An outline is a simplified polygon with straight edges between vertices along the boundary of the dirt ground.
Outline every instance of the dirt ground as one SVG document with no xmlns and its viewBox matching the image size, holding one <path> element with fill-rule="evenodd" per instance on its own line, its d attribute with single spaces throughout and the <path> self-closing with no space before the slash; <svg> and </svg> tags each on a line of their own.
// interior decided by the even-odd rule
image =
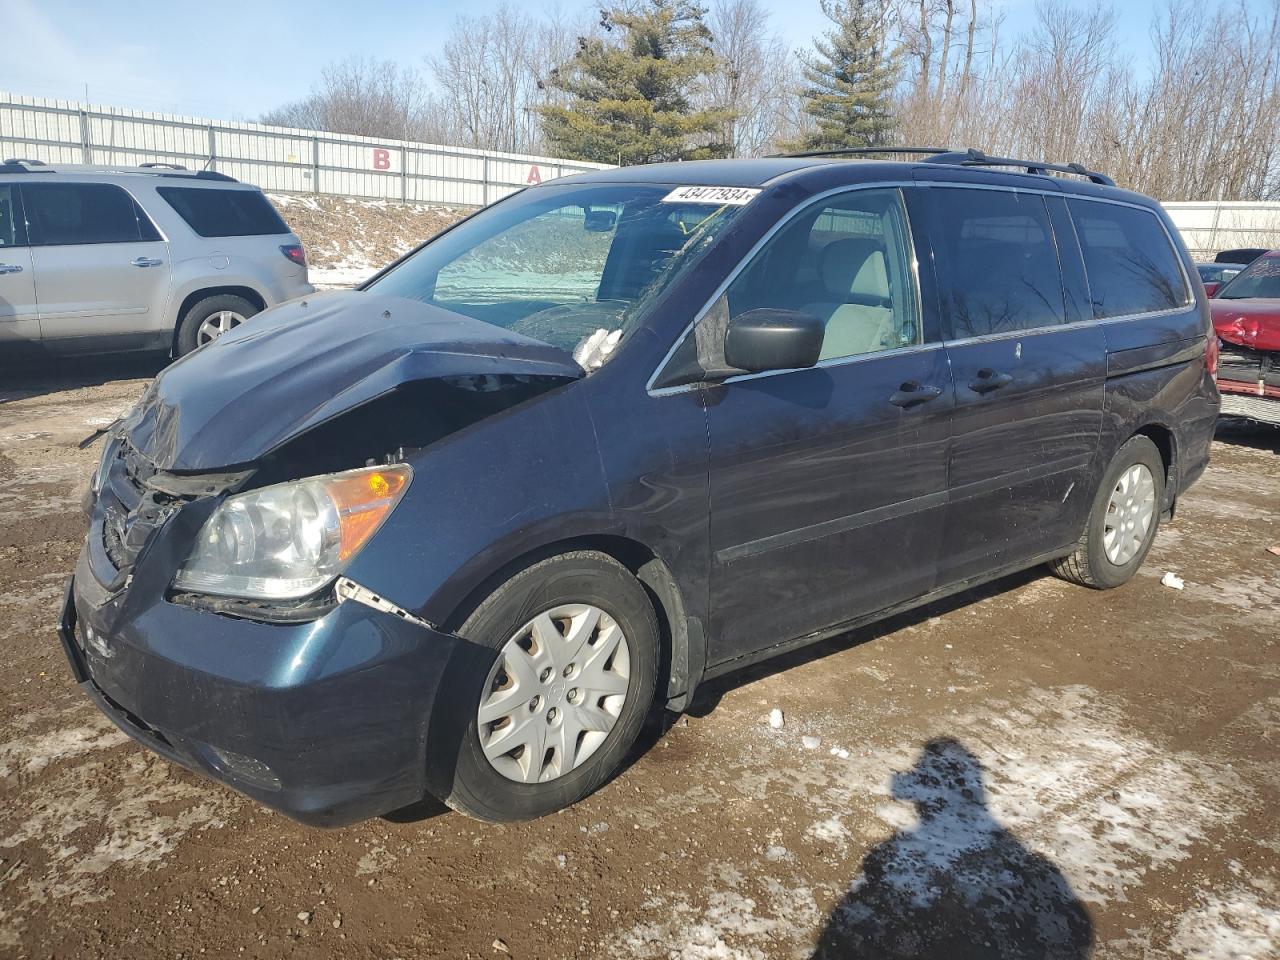
<svg viewBox="0 0 1280 960">
<path fill-rule="evenodd" d="M 435 204 L 418 204 L 328 196 L 270 194 L 270 199 L 305 246 L 311 282 L 323 288 L 348 286 L 366 279 L 379 269 L 465 216 L 471 210 Z"/>
<path fill-rule="evenodd" d="M 78 501 L 97 451 L 75 443 L 133 402 L 155 365 L 133 362 L 61 372 L 0 373 L 0 850 L 0 957 L 631 958 L 710 960 L 819 957 L 1260 958 L 1280 956 L 1280 559 L 1265 548 L 1280 543 L 1280 432 L 1221 433 L 1209 472 L 1184 500 L 1139 577 L 1123 589 L 1099 594 L 1033 572 L 718 682 L 670 729 L 650 731 L 625 772 L 573 810 L 526 825 L 487 826 L 426 806 L 409 822 L 372 821 L 330 833 L 303 827 L 145 752 L 113 729 L 74 687 L 52 626 L 83 533 Z M 1159 583 L 1166 570 L 1186 578 L 1181 592 Z M 785 726 L 771 730 L 770 709 L 784 710 Z"/>
</svg>

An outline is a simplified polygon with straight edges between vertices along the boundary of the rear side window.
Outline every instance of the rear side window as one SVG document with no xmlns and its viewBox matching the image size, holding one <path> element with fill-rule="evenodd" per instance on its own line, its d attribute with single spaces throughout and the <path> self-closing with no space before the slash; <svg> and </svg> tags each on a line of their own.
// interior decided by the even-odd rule
<svg viewBox="0 0 1280 960">
<path fill-rule="evenodd" d="M 18 191 L 15 185 L 0 185 L 0 247 L 22 246 L 26 244 L 25 226 L 18 201 Z"/>
<path fill-rule="evenodd" d="M 288 227 L 267 199 L 257 190 L 235 190 L 180 187 L 158 187 L 157 191 L 194 231 L 201 237 L 219 237 L 277 235 L 290 233 Z"/>
<path fill-rule="evenodd" d="M 145 213 L 125 190 L 112 184 L 61 183 L 24 184 L 20 187 L 33 245 L 60 245 L 137 242 L 159 240 L 160 235 Z"/>
<path fill-rule="evenodd" d="M 1179 308 L 1190 302 L 1190 292 L 1167 233 L 1154 213 L 1139 208 L 1072 198 L 1068 202 L 1084 258 L 1094 317 L 1103 319 Z"/>
<path fill-rule="evenodd" d="M 997 190 L 938 188 L 928 191 L 936 213 L 932 242 L 949 275 L 948 309 L 953 339 L 963 339 L 1063 324 L 1065 320 L 1063 285 L 1056 246 L 1044 200 L 1040 195 Z"/>
</svg>

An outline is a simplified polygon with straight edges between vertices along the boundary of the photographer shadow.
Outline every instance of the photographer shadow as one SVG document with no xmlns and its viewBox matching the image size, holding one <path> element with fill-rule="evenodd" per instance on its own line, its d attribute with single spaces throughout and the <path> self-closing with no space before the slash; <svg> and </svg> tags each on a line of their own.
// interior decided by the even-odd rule
<svg viewBox="0 0 1280 960">
<path fill-rule="evenodd" d="M 1060 870 L 1048 859 L 1028 849 L 987 810 L 983 765 L 962 743 L 949 737 L 930 741 L 912 769 L 892 775 L 891 796 L 915 805 L 918 821 L 875 847 L 863 860 L 862 870 L 824 928 L 812 960 L 860 960 L 909 958 L 913 960 L 1082 960 L 1090 955 L 1094 928 L 1088 912 Z"/>
</svg>

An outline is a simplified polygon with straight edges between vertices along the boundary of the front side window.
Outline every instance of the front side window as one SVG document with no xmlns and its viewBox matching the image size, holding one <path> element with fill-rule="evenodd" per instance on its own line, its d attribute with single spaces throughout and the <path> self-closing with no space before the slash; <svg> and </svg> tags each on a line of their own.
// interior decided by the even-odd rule
<svg viewBox="0 0 1280 960">
<path fill-rule="evenodd" d="M 414 299 L 496 325 L 570 350 L 598 329 L 628 331 L 646 306 L 686 272 L 743 208 L 742 204 L 688 201 L 670 185 L 625 184 L 537 187 L 485 210 L 446 233 L 364 288 L 377 293 Z"/>
<path fill-rule="evenodd" d="M 1084 258 L 1094 317 L 1101 319 L 1174 309 L 1190 303 L 1190 294 L 1176 254 L 1164 229 L 1154 213 L 1139 208 L 1075 198 L 1067 200 Z"/>
<path fill-rule="evenodd" d="M 19 203 L 17 187 L 12 185 L 0 185 L 0 248 L 26 245 L 25 229 Z"/>
<path fill-rule="evenodd" d="M 157 192 L 199 236 L 208 238 L 289 234 L 289 228 L 265 196 L 255 190 L 237 189 L 185 187 L 158 187 Z"/>
<path fill-rule="evenodd" d="M 1001 190 L 945 188 L 937 187 L 928 191 L 935 208 L 934 248 L 946 265 L 950 291 L 947 302 L 953 339 L 963 339 L 1046 327 L 1065 323 L 1063 283 L 1057 251 L 1044 199 L 1040 195 Z"/>
<path fill-rule="evenodd" d="M 1218 299 L 1238 299 L 1251 298 L 1280 299 L 1280 256 L 1264 255 L 1252 263 L 1222 287 L 1216 295 Z"/>
<path fill-rule="evenodd" d="M 797 311 L 819 317 L 826 325 L 820 360 L 838 359 L 914 345 L 921 341 L 921 329 L 906 214 L 899 190 L 862 190 L 819 202 L 789 221 L 752 259 L 726 290 L 727 315 L 731 318 L 761 307 Z"/>
<path fill-rule="evenodd" d="M 130 195 L 120 187 L 109 184 L 59 183 L 23 184 L 22 191 L 27 220 L 32 230 L 32 242 L 37 245 L 60 245 L 135 242 L 160 239 L 155 228 Z"/>
</svg>

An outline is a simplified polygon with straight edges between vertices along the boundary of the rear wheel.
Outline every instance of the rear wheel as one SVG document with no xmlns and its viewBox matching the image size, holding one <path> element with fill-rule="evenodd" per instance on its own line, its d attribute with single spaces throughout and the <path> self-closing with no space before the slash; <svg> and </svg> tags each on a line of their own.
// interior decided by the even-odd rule
<svg viewBox="0 0 1280 960">
<path fill-rule="evenodd" d="M 180 357 L 187 354 L 235 328 L 260 311 L 253 303 L 240 296 L 228 294 L 221 294 L 198 300 L 187 312 L 181 320 L 176 339 L 176 352 Z"/>
<path fill-rule="evenodd" d="M 1051 564 L 1053 571 L 1065 580 L 1099 589 L 1115 588 L 1131 579 L 1143 562 L 1154 540 L 1164 497 L 1165 469 L 1159 450 L 1146 436 L 1135 436 L 1122 445 L 1109 466 L 1096 493 L 1084 531 L 1072 554 Z"/>
<path fill-rule="evenodd" d="M 495 661 L 467 699 L 472 713 L 460 747 L 452 791 L 444 801 L 455 810 L 480 819 L 498 821 L 531 819 L 570 805 L 593 791 L 618 767 L 638 735 L 653 701 L 657 670 L 659 631 L 653 608 L 641 584 L 611 557 L 592 551 L 577 551 L 548 558 L 515 575 L 491 594 L 464 623 L 457 634 L 497 651 Z"/>
</svg>

